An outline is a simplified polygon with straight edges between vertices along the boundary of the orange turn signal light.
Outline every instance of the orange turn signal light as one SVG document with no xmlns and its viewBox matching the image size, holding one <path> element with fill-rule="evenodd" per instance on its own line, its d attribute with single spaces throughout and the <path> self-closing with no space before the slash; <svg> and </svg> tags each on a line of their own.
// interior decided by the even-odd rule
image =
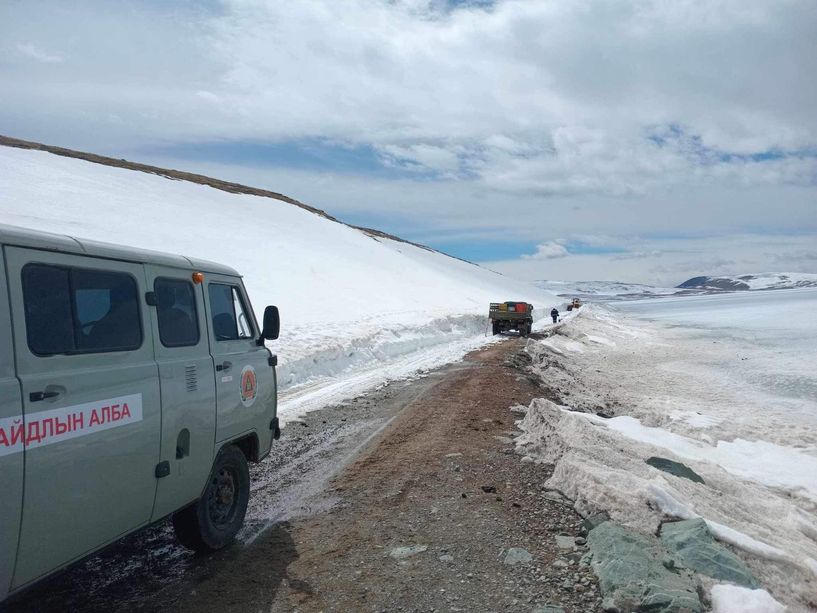
<svg viewBox="0 0 817 613">
<path fill-rule="evenodd" d="M 192 274 L 192 279 L 195 284 L 199 284 L 203 283 L 204 278 L 204 274 L 201 272 L 195 272 L 193 273 Z"/>
</svg>

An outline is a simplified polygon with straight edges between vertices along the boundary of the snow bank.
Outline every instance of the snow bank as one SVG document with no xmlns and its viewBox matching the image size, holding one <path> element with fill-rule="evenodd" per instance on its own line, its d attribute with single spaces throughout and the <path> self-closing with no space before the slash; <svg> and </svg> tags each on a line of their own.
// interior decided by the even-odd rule
<svg viewBox="0 0 817 613">
<path fill-rule="evenodd" d="M 615 521 L 647 534 L 654 534 L 661 522 L 669 518 L 703 517 L 717 539 L 733 546 L 767 589 L 794 611 L 808 610 L 806 603 L 817 602 L 817 521 L 817 401 L 795 390 L 782 397 L 773 383 L 779 375 L 813 377 L 809 361 L 779 360 L 786 348 L 770 346 L 769 336 L 750 334 L 745 342 L 736 335 L 715 336 L 702 327 L 696 330 L 623 320 L 623 315 L 591 304 L 544 341 L 532 341 L 527 347 L 539 376 L 568 407 L 541 398 L 533 401 L 518 424 L 523 433 L 517 439 L 518 451 L 537 462 L 554 466 L 547 484 L 575 501 L 576 510 L 585 515 L 607 510 Z M 671 475 L 645 463 L 653 455 L 685 463 L 703 478 L 704 484 Z M 814 310 L 794 308 L 786 314 L 792 329 L 814 341 L 808 323 L 798 326 L 796 316 L 811 317 Z M 768 378 L 754 376 L 760 364 Z M 817 306 L 817 292 L 812 291 L 813 306 Z"/>
<path fill-rule="evenodd" d="M 385 367 L 382 377 L 363 377 L 368 382 L 411 371 L 412 357 L 431 352 L 441 359 L 455 359 L 474 342 L 462 344 L 465 339 L 485 338 L 489 301 L 525 300 L 534 304 L 537 318 L 559 301 L 554 295 L 469 263 L 406 243 L 369 235 L 284 202 L 264 197 L 229 193 L 193 183 L 53 155 L 46 152 L 0 147 L 0 207 L 3 223 L 212 260 L 232 266 L 242 273 L 258 316 L 268 303 L 280 306 L 282 321 L 281 339 L 269 345 L 279 356 L 284 412 L 301 410 L 306 404 L 287 401 L 288 391 L 310 386 L 313 396 L 309 408 L 320 405 L 319 383 L 323 382 L 330 391 L 327 400 L 338 400 L 337 379 Z"/>
<path fill-rule="evenodd" d="M 628 438 L 659 447 L 679 458 L 715 463 L 732 474 L 788 492 L 793 496 L 805 496 L 817 503 L 817 458 L 796 449 L 762 441 L 749 441 L 738 439 L 731 441 L 718 441 L 714 447 L 706 442 L 678 435 L 661 428 L 646 427 L 637 419 L 627 416 L 605 419 L 588 415 L 587 419 L 617 432 Z"/>
</svg>

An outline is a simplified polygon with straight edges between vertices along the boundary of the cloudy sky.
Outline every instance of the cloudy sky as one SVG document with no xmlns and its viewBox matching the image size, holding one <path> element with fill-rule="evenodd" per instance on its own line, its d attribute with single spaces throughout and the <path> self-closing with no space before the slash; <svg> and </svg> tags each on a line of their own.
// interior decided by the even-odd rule
<svg viewBox="0 0 817 613">
<path fill-rule="evenodd" d="M 353 223 L 377 227 L 526 279 L 610 279 L 673 285 L 693 275 L 789 270 L 817 273 L 817 2 L 810 0 L 574 0 L 447 2 L 443 0 L 233 0 L 53 1 L 3 0 L 0 11 L 0 134 L 196 171 L 284 192 Z"/>
</svg>

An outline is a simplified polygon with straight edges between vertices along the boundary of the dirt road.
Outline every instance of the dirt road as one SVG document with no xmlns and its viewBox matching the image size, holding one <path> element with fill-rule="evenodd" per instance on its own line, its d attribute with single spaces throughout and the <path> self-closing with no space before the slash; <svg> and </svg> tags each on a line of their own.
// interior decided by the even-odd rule
<svg viewBox="0 0 817 613">
<path fill-rule="evenodd" d="M 254 492 L 246 526 L 236 545 L 214 556 L 196 557 L 175 545 L 167 526 L 158 526 L 133 537 L 35 589 L 10 604 L 9 611 L 73 610 L 90 611 L 548 611 L 547 605 L 559 605 L 568 613 L 600 610 L 597 582 L 587 568 L 578 564 L 583 546 L 573 544 L 581 521 L 563 499 L 541 487 L 550 474 L 546 467 L 523 462 L 513 451 L 514 415 L 508 408 L 547 393 L 525 372 L 524 340 L 512 338 L 472 354 L 463 361 L 409 382 L 398 382 L 342 406 L 312 413 L 300 424 L 289 424 L 272 457 L 253 472 Z"/>
</svg>

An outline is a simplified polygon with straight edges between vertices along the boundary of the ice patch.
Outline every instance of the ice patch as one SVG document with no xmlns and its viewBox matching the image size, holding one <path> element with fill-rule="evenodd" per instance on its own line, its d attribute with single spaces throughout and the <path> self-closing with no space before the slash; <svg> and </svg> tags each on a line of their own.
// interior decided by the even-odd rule
<svg viewBox="0 0 817 613">
<path fill-rule="evenodd" d="M 784 613 L 787 609 L 772 597 L 767 591 L 760 589 L 753 590 L 748 588 L 727 584 L 714 585 L 711 591 L 713 613 Z"/>
<path fill-rule="evenodd" d="M 740 439 L 731 442 L 719 441 L 715 447 L 668 431 L 661 428 L 646 427 L 637 419 L 627 416 L 603 419 L 593 415 L 583 415 L 587 419 L 617 432 L 633 440 L 663 448 L 682 458 L 714 463 L 731 473 L 763 484 L 806 496 L 817 502 L 817 459 L 798 450 L 777 445 L 763 441 L 747 441 Z"/>
<path fill-rule="evenodd" d="M 587 334 L 586 337 L 589 340 L 595 343 L 605 345 L 611 347 L 615 347 L 616 343 L 606 338 L 601 336 Z"/>
<path fill-rule="evenodd" d="M 564 350 L 571 352 L 576 352 L 580 353 L 584 352 L 584 345 L 580 342 L 579 342 L 565 338 L 559 337 L 557 342 L 553 344 L 557 344 Z"/>
<path fill-rule="evenodd" d="M 703 429 L 713 427 L 721 423 L 723 421 L 718 418 L 706 415 L 693 411 L 682 411 L 674 410 L 669 413 L 671 419 L 684 421 L 688 425 L 694 428 Z"/>
</svg>

